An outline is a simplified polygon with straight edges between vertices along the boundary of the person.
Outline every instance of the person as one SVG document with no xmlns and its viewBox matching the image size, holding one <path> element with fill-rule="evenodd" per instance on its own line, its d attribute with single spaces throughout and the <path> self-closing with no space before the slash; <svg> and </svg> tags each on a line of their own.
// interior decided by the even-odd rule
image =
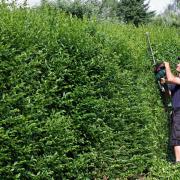
<svg viewBox="0 0 180 180">
<path fill-rule="evenodd" d="M 172 119 L 171 136 L 171 144 L 174 150 L 175 158 L 176 162 L 180 162 L 180 63 L 178 63 L 176 67 L 177 75 L 177 76 L 174 75 L 171 70 L 169 62 L 164 62 L 165 69 L 166 73 L 166 76 L 165 83 L 167 83 L 169 88 L 170 94 L 172 101 L 172 109 L 173 107 L 172 114 Z"/>
</svg>

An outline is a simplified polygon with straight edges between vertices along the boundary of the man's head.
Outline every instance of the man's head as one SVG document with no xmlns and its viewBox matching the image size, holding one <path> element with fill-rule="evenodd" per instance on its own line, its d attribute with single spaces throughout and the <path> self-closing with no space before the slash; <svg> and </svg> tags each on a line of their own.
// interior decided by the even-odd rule
<svg viewBox="0 0 180 180">
<path fill-rule="evenodd" d="M 176 70 L 179 74 L 180 72 L 180 56 L 178 56 L 177 59 L 179 61 L 177 65 L 176 66 Z"/>
<path fill-rule="evenodd" d="M 176 70 L 179 74 L 180 72 L 180 61 L 176 66 Z"/>
</svg>

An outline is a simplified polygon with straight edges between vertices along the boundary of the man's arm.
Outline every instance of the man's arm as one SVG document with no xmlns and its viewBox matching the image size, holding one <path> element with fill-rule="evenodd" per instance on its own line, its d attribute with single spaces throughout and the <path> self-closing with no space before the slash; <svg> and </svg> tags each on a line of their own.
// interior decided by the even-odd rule
<svg viewBox="0 0 180 180">
<path fill-rule="evenodd" d="M 168 62 L 164 62 L 166 73 L 166 79 L 167 83 L 178 84 L 180 85 L 180 78 L 173 75 L 171 71 L 170 66 Z"/>
</svg>

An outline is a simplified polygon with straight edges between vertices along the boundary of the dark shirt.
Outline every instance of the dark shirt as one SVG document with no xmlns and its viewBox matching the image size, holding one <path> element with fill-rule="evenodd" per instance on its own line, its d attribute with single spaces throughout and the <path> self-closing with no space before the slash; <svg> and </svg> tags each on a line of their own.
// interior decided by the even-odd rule
<svg viewBox="0 0 180 180">
<path fill-rule="evenodd" d="M 180 85 L 173 84 L 169 84 L 168 86 L 170 91 L 171 91 L 172 102 L 172 106 L 174 110 L 177 110 L 175 109 L 180 108 Z"/>
</svg>

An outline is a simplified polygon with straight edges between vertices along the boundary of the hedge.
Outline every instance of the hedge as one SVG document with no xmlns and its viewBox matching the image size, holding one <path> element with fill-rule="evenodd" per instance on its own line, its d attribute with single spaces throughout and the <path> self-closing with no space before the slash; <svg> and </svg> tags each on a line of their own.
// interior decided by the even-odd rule
<svg viewBox="0 0 180 180">
<path fill-rule="evenodd" d="M 80 20 L 49 6 L 41 8 L 32 9 L 23 7 L 19 8 L 14 7 L 8 8 L 7 5 L 1 4 L 0 35 L 0 141 L 1 145 L 0 156 L 0 179 L 101 179 L 106 176 L 112 179 L 118 178 L 122 179 L 144 177 L 156 179 L 168 177 L 180 177 L 176 167 L 170 165 L 168 158 L 168 116 L 164 109 L 154 77 L 151 61 L 147 53 L 147 47 L 144 32 L 149 31 L 151 35 L 156 58 L 160 60 L 167 59 L 174 61 L 179 52 L 179 38 L 178 29 L 152 26 L 143 26 L 136 28 L 131 25 L 122 25 L 99 22 L 95 19 L 89 20 L 85 18 Z M 167 173 L 161 170 L 165 168 Z"/>
</svg>

